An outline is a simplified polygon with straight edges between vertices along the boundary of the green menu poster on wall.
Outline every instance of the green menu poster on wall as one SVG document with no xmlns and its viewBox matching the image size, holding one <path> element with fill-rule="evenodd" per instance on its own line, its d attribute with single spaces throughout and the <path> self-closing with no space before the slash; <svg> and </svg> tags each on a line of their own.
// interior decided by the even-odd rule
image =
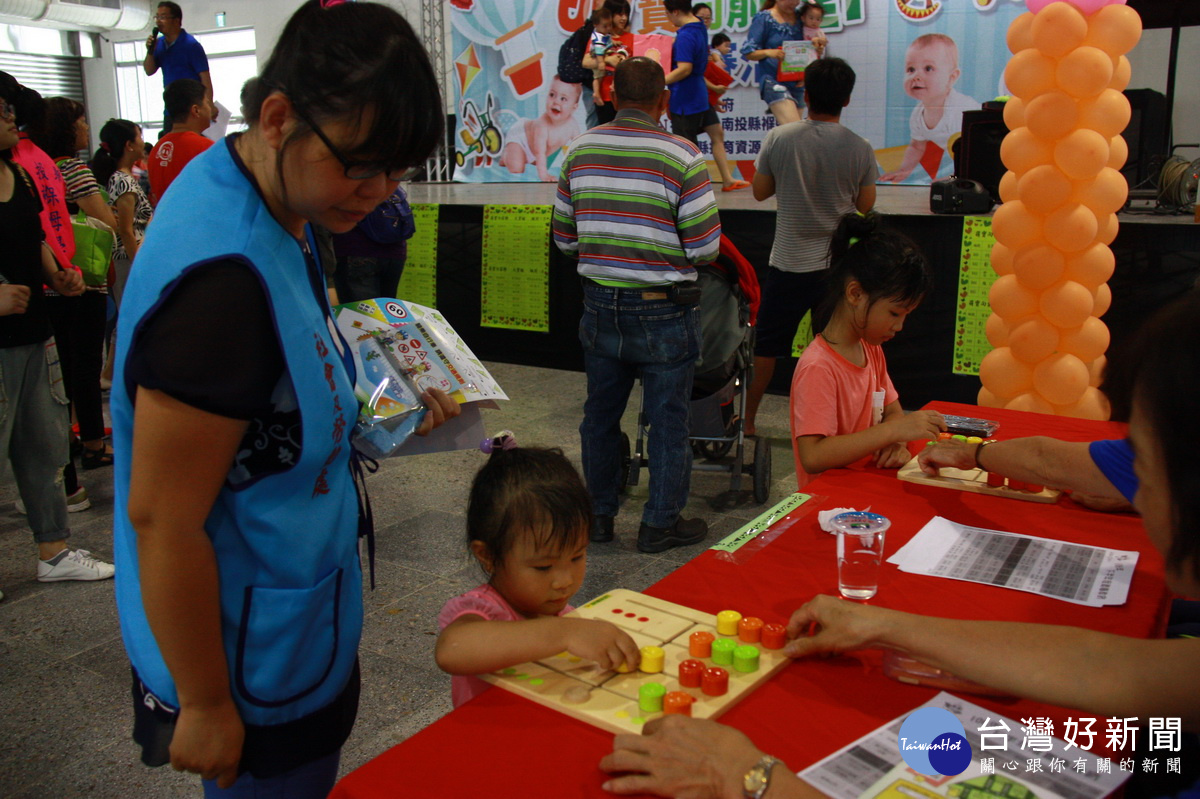
<svg viewBox="0 0 1200 799">
<path fill-rule="evenodd" d="M 416 232 L 408 241 L 407 258 L 396 295 L 398 298 L 429 307 L 437 307 L 436 275 L 438 243 L 439 206 L 435 204 L 413 204 L 412 208 Z"/>
<path fill-rule="evenodd" d="M 487 205 L 484 209 L 482 258 L 481 326 L 549 333 L 549 287 L 548 282 L 551 205 Z"/>
<path fill-rule="evenodd" d="M 996 276 L 990 264 L 990 253 L 995 241 L 990 217 L 968 217 L 963 218 L 956 316 L 953 374 L 978 375 L 980 362 L 992 348 L 986 337 L 986 322 L 991 313 L 988 294 Z"/>
</svg>

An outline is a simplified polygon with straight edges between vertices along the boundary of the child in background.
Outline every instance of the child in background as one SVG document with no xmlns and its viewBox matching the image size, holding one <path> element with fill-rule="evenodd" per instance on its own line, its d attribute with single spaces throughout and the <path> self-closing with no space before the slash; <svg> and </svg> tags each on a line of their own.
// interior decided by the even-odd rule
<svg viewBox="0 0 1200 799">
<path fill-rule="evenodd" d="M 910 142 L 897 169 L 882 176 L 880 181 L 903 182 L 927 156 L 927 147 L 932 144 L 945 152 L 950 136 L 961 131 L 962 111 L 980 109 L 980 103 L 954 89 L 954 84 L 960 76 L 958 48 L 953 39 L 945 34 L 933 33 L 920 36 L 909 45 L 905 61 L 905 92 L 919 102 L 910 116 Z"/>
<path fill-rule="evenodd" d="M 799 16 L 802 24 L 803 40 L 812 41 L 819 57 L 823 57 L 828 41 L 821 29 L 825 11 L 823 6 L 815 2 L 807 2 L 800 7 Z"/>
<path fill-rule="evenodd" d="M 467 512 L 468 546 L 488 577 L 488 582 L 447 602 L 437 617 L 441 632 L 436 647 L 437 666 L 452 675 L 452 699 L 456 708 L 489 686 L 475 676 L 566 651 L 597 663 L 602 668 L 637 667 L 641 652 L 630 636 L 608 622 L 563 616 L 574 608 L 567 604 L 584 579 L 592 514 L 589 495 L 578 473 L 559 449 L 517 448 L 511 433 L 503 433 L 484 445 L 492 454 L 473 480 Z"/>
<path fill-rule="evenodd" d="M 715 113 L 720 111 L 720 97 L 733 81 L 725 67 L 725 58 L 731 51 L 731 38 L 723 33 L 717 33 L 711 39 L 710 61 L 706 64 L 705 79 L 709 102 Z M 735 179 L 729 165 L 724 142 L 724 130 L 719 122 L 705 127 L 704 132 L 710 137 L 713 158 L 722 179 L 722 191 L 727 192 L 746 188 L 750 185 L 747 181 Z"/>
<path fill-rule="evenodd" d="M 622 17 L 606 4 L 593 13 L 592 20 L 594 28 L 589 45 L 582 62 L 583 66 L 593 71 L 593 102 L 597 109 L 597 122 L 604 125 L 615 118 L 616 111 L 612 101 L 612 74 L 618 64 L 630 55 L 624 43 L 615 37 L 624 31 L 618 24 Z M 623 19 L 629 19 L 626 14 Z"/>
<path fill-rule="evenodd" d="M 506 131 L 504 148 L 499 162 L 513 174 L 522 174 L 530 164 L 535 165 L 539 181 L 548 182 L 556 179 L 548 172 L 549 160 L 580 133 L 580 127 L 573 117 L 582 93 L 582 85 L 565 83 L 556 74 L 551 81 L 546 96 L 544 113 L 536 119 L 519 119 Z"/>
<path fill-rule="evenodd" d="M 917 307 L 932 286 L 932 272 L 924 256 L 906 236 L 882 226 L 878 214 L 844 216 L 832 238 L 827 305 L 834 306 L 826 324 L 798 361 L 791 387 L 791 427 L 798 482 L 801 490 L 812 476 L 831 468 L 845 466 L 873 453 L 876 467 L 897 468 L 908 461 L 907 441 L 935 436 L 946 428 L 941 414 L 931 410 L 904 414 L 888 373 L 881 345 L 901 330 L 906 316 Z"/>
</svg>

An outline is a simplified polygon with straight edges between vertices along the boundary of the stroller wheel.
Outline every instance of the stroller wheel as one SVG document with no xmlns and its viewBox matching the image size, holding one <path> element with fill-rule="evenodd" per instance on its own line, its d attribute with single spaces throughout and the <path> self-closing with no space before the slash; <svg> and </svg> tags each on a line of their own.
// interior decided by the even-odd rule
<svg viewBox="0 0 1200 799">
<path fill-rule="evenodd" d="M 730 451 L 733 445 L 733 441 L 692 441 L 693 453 L 698 457 L 709 460 L 718 460 L 726 456 Z"/>
<path fill-rule="evenodd" d="M 753 498 L 757 504 L 765 503 L 769 497 L 771 477 L 771 450 L 769 438 L 761 437 L 755 441 L 753 472 Z"/>
</svg>

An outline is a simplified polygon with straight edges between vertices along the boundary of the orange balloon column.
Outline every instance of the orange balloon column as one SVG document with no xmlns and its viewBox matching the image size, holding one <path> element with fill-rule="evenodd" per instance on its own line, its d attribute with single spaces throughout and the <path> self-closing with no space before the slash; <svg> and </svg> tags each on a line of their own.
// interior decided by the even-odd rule
<svg viewBox="0 0 1200 799">
<path fill-rule="evenodd" d="M 1097 388 L 1109 339 L 1108 329 L 1100 319 L 1112 298 L 1107 283 L 1115 265 L 1109 246 L 1116 234 L 1116 212 L 1127 198 L 1128 186 L 1119 171 L 1128 153 L 1120 134 L 1130 119 L 1130 105 L 1122 93 L 1131 76 L 1126 54 L 1137 43 L 1142 31 L 1140 16 L 1120 0 L 1073 0 L 1069 2 L 1028 1 L 1030 11 L 1014 19 L 1006 38 L 1012 56 L 1004 75 L 1012 96 L 1003 114 L 1010 131 L 1002 143 L 1001 158 L 1008 171 L 1001 183 L 1002 204 L 994 214 L 992 265 L 998 276 L 988 298 L 993 312 L 987 323 L 988 338 L 995 348 L 981 362 L 979 404 L 1094 419 L 1107 419 L 1108 404 Z"/>
</svg>

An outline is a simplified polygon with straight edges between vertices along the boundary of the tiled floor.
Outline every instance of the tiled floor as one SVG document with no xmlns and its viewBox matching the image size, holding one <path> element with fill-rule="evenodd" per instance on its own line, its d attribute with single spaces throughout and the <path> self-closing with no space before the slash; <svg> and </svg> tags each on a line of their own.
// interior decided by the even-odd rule
<svg viewBox="0 0 1200 799">
<path fill-rule="evenodd" d="M 0 797 L 48 799 L 200 796 L 198 777 L 142 766 L 130 738 L 131 718 L 128 667 L 121 644 L 111 582 L 42 584 L 35 581 L 35 554 L 24 518 L 12 509 L 16 491 L 9 476 L 0 487 L 0 586 L 7 596 L 0 604 Z M 343 771 L 351 770 L 440 717 L 450 709 L 448 677 L 439 672 L 433 662 L 437 610 L 448 598 L 480 582 L 480 572 L 467 558 L 464 536 L 464 502 L 469 483 L 484 456 L 473 451 L 389 461 L 368 481 L 377 523 L 376 589 L 365 594 L 366 621 L 361 648 L 363 692 L 357 726 L 343 753 Z M 617 520 L 618 541 L 590 548 L 588 576 L 578 598 L 585 599 L 616 586 L 642 590 L 762 511 L 752 503 L 718 513 L 708 503 L 728 488 L 728 474 L 694 472 L 687 516 L 701 515 L 711 524 L 707 543 L 655 555 L 639 554 L 634 546 L 641 501 L 636 487 Z M 512 429 L 521 443 L 561 446 L 577 463 L 579 455 L 578 427 L 585 390 L 584 376 L 578 373 L 503 364 L 489 364 L 512 399 L 498 411 L 484 412 L 489 430 Z M 94 506 L 72 517 L 72 544 L 111 560 L 112 470 L 81 472 Z M 795 490 L 785 397 L 767 396 L 759 413 L 759 431 L 774 438 L 771 503 Z M 624 428 L 632 435 L 635 429 L 631 410 Z"/>
</svg>

